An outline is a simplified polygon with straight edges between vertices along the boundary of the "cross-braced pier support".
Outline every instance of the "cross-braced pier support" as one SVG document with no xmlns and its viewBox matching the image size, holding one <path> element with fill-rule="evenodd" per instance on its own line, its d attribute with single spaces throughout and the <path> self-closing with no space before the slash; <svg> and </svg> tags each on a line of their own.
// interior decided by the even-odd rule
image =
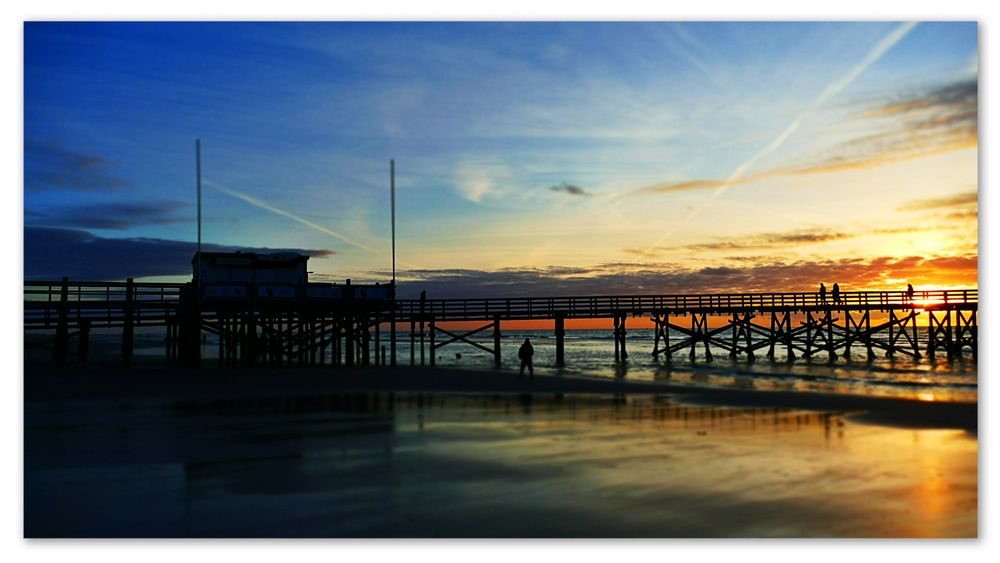
<svg viewBox="0 0 1000 563">
<path fill-rule="evenodd" d="M 754 348 L 751 336 L 754 325 L 752 324 L 753 313 L 746 313 L 740 314 L 734 313 L 731 320 L 732 334 L 730 357 L 736 359 L 740 353 L 744 353 L 749 361 L 754 361 Z"/>
<path fill-rule="evenodd" d="M 928 341 L 926 350 L 929 358 L 935 359 L 937 349 L 942 348 L 946 351 L 947 358 L 951 359 L 961 356 L 964 348 L 970 347 L 974 359 L 977 359 L 977 310 L 958 310 L 928 311 Z"/>
<path fill-rule="evenodd" d="M 859 342 L 865 346 L 868 361 L 875 359 L 873 347 L 870 311 L 862 311 L 858 317 L 856 313 L 852 314 L 851 310 L 844 310 L 845 320 L 844 335 L 844 354 L 845 358 L 850 358 L 852 345 Z"/>
<path fill-rule="evenodd" d="M 654 324 L 654 349 L 652 353 L 653 357 L 657 358 L 661 353 L 665 353 L 665 358 L 667 362 L 671 362 L 669 329 L 670 325 L 669 320 L 669 314 L 666 312 L 654 312 L 651 319 Z M 662 340 L 663 346 L 659 346 Z"/>
<path fill-rule="evenodd" d="M 741 311 L 728 314 L 724 326 L 709 328 L 710 313 L 692 313 L 690 329 L 671 323 L 668 314 L 662 310 L 651 313 L 654 330 L 653 357 L 663 355 L 669 363 L 674 352 L 688 349 L 691 362 L 695 360 L 699 345 L 705 346 L 705 360 L 712 361 L 712 348 L 720 348 L 728 352 L 732 359 L 743 358 L 753 362 L 757 350 L 767 349 L 767 357 L 773 360 L 779 346 L 785 349 L 787 361 L 793 361 L 799 353 L 809 359 L 818 353 L 824 353 L 828 361 L 834 361 L 841 354 L 849 358 L 853 347 L 862 344 L 869 360 L 874 359 L 874 348 L 880 348 L 890 357 L 900 354 L 921 358 L 916 319 L 920 313 L 912 309 L 889 310 L 889 319 L 873 327 L 871 310 L 831 309 L 805 310 L 799 326 L 793 328 L 794 309 L 770 312 L 770 326 L 754 324 L 754 312 Z M 961 340 L 950 316 L 934 312 L 931 321 L 929 349 L 944 347 L 953 355 L 968 347 L 975 351 L 976 341 L 975 310 L 962 311 L 956 310 L 949 313 L 962 323 Z M 670 331 L 682 334 L 686 337 L 671 345 Z M 839 324 L 839 314 L 843 314 L 843 324 Z"/>
<path fill-rule="evenodd" d="M 492 355 L 495 367 L 501 367 L 501 352 L 500 341 L 501 337 L 500 318 L 496 316 L 490 323 L 465 332 L 454 332 L 437 326 L 432 318 L 429 323 L 429 330 L 431 365 L 435 365 L 436 351 L 444 346 L 457 343 L 463 343 L 484 351 Z M 488 330 L 492 330 L 493 338 L 493 348 L 488 347 L 471 339 L 471 337 Z M 437 343 L 436 338 L 436 332 L 445 335 L 448 339 Z"/>
<path fill-rule="evenodd" d="M 955 354 L 959 356 L 962 354 L 962 350 L 967 346 L 970 348 L 974 359 L 977 359 L 977 344 L 978 340 L 977 315 L 977 310 L 964 311 L 959 309 L 955 311 L 956 321 L 955 340 L 954 344 L 955 348 Z"/>
<path fill-rule="evenodd" d="M 953 358 L 954 352 L 951 318 L 952 316 L 950 311 L 937 312 L 933 311 L 928 311 L 928 339 L 927 354 L 931 359 L 935 359 L 936 350 L 940 347 L 944 348 L 949 359 Z"/>
<path fill-rule="evenodd" d="M 730 327 L 728 326 L 709 330 L 708 323 L 708 314 L 703 312 L 691 313 L 691 327 L 689 328 L 670 323 L 668 313 L 654 313 L 653 320 L 655 327 L 655 341 L 653 355 L 664 354 L 666 361 L 671 362 L 673 353 L 689 348 L 689 356 L 691 362 L 695 361 L 698 344 L 703 344 L 707 361 L 711 362 L 713 358 L 710 343 L 714 344 L 727 350 L 731 350 L 731 345 L 715 337 Z M 670 344 L 669 333 L 670 329 L 682 334 L 687 337 L 674 344 Z M 663 346 L 659 346 L 662 340 Z"/>
<path fill-rule="evenodd" d="M 802 324 L 805 334 L 805 357 L 810 359 L 815 351 L 826 351 L 828 355 L 828 361 L 836 360 L 835 344 L 833 338 L 833 333 L 835 320 L 832 315 L 833 311 L 828 309 L 823 311 L 806 311 L 806 321 Z"/>
<path fill-rule="evenodd" d="M 917 313 L 911 309 L 906 316 L 901 316 L 897 315 L 895 310 L 890 310 L 889 322 L 886 323 L 889 336 L 888 345 L 886 351 L 886 356 L 892 358 L 896 352 L 898 352 L 909 355 L 915 358 L 920 358 L 916 321 Z M 908 346 L 898 346 L 899 340 L 905 340 Z"/>
<path fill-rule="evenodd" d="M 775 348 L 776 344 L 784 344 L 786 351 L 786 361 L 790 362 L 794 360 L 795 356 L 793 344 L 793 334 L 791 316 L 791 312 L 787 311 L 773 312 L 771 315 L 770 331 L 768 342 L 769 351 L 768 349 L 767 357 L 771 359 L 775 358 Z"/>
<path fill-rule="evenodd" d="M 687 329 L 677 325 L 670 324 L 666 327 L 682 333 L 688 337 L 667 349 L 668 357 L 677 351 L 690 347 L 689 356 L 691 362 L 695 361 L 698 344 L 703 343 L 707 362 L 711 362 L 713 358 L 711 350 L 710 343 L 715 335 L 724 331 L 727 327 L 710 330 L 708 326 L 708 317 L 706 313 L 691 313 L 691 328 Z M 728 344 L 716 341 L 716 344 L 728 349 Z"/>
</svg>

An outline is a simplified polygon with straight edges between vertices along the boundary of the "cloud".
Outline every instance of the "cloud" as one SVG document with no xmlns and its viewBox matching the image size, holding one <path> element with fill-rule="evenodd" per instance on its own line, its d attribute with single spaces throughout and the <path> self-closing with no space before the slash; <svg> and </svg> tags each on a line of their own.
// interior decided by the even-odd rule
<svg viewBox="0 0 1000 563">
<path fill-rule="evenodd" d="M 192 242 L 152 238 L 107 238 L 98 236 L 84 230 L 41 227 L 24 227 L 24 274 L 26 279 L 58 279 L 64 276 L 80 280 L 109 281 L 153 276 L 186 275 L 191 273 L 191 261 L 197 246 Z M 204 251 L 236 251 L 265 253 L 274 252 L 296 252 L 316 258 L 323 258 L 332 255 L 333 251 L 287 248 L 280 249 L 203 244 Z"/>
<path fill-rule="evenodd" d="M 973 78 L 895 97 L 867 103 L 871 106 L 848 117 L 846 122 L 863 121 L 873 132 L 836 145 L 824 154 L 818 154 L 803 162 L 772 168 L 726 180 L 710 179 L 696 179 L 650 185 L 632 192 L 638 195 L 660 195 L 694 190 L 715 189 L 736 185 L 752 183 L 769 177 L 820 174 L 871 168 L 977 146 L 978 142 L 978 81 Z"/>
<path fill-rule="evenodd" d="M 698 251 L 713 250 L 738 250 L 754 248 L 772 248 L 813 244 L 849 238 L 860 235 L 843 232 L 806 230 L 781 233 L 766 233 L 739 238 L 739 240 L 722 240 L 713 242 L 684 245 L 685 249 Z"/>
<path fill-rule="evenodd" d="M 590 268 L 512 268 L 490 271 L 456 269 L 407 271 L 400 278 L 400 298 L 415 298 L 425 289 L 429 298 L 453 298 L 594 295 L 804 291 L 813 291 L 821 281 L 829 283 L 838 282 L 844 290 L 877 289 L 901 289 L 899 280 L 907 280 L 918 288 L 945 285 L 977 285 L 978 261 L 975 254 L 957 256 L 922 257 L 918 256 L 785 261 L 772 259 L 734 266 L 691 268 L 671 263 L 648 264 L 624 262 L 606 263 Z"/>
<path fill-rule="evenodd" d="M 486 159 L 482 160 L 467 160 L 459 163 L 454 172 L 454 185 L 459 194 L 466 199 L 475 203 L 482 203 L 485 198 L 501 198 L 508 192 L 501 186 L 512 179 L 512 174 L 508 166 Z"/>
<path fill-rule="evenodd" d="M 964 125 L 970 115 L 976 113 L 978 102 L 978 84 L 976 78 L 969 78 L 922 92 L 916 95 L 911 94 L 901 96 L 896 99 L 885 102 L 874 108 L 862 112 L 858 117 L 878 117 L 896 115 L 914 115 L 918 112 L 928 110 L 932 112 L 933 121 L 954 121 Z"/>
<path fill-rule="evenodd" d="M 968 210 L 955 211 L 947 213 L 944 217 L 944 219 L 949 220 L 963 221 L 964 220 L 971 220 L 978 221 L 978 211 L 975 209 L 970 209 Z"/>
<path fill-rule="evenodd" d="M 73 151 L 63 148 L 60 144 L 43 142 L 35 140 L 26 140 L 24 147 L 24 189 L 35 190 L 60 189 L 93 190 L 116 189 L 128 185 L 125 181 L 111 173 L 109 161 L 102 157 Z"/>
<path fill-rule="evenodd" d="M 784 173 L 801 174 L 824 173 L 848 169 L 867 168 L 978 146 L 978 84 L 976 79 L 967 79 L 920 92 L 911 93 L 884 101 L 849 118 L 868 121 L 877 132 L 853 139 L 834 148 L 834 155 L 803 166 L 791 167 Z"/>
<path fill-rule="evenodd" d="M 194 221 L 194 217 L 179 217 L 174 213 L 188 204 L 174 201 L 160 201 L 158 202 L 146 202 L 104 203 L 72 207 L 52 208 L 26 211 L 26 221 L 39 226 L 108 230 L 122 230 L 145 225 L 156 224 L 161 225 L 189 221 Z"/>
<path fill-rule="evenodd" d="M 888 228 L 872 229 L 853 232 L 809 229 L 781 232 L 751 234 L 734 238 L 726 238 L 720 237 L 712 241 L 671 246 L 659 246 L 651 248 L 625 248 L 624 251 L 630 254 L 646 257 L 660 255 L 681 250 L 698 252 L 715 251 L 730 251 L 763 250 L 801 246 L 875 235 L 902 234 L 934 229 L 930 227 L 905 227 L 903 228 Z"/>
<path fill-rule="evenodd" d="M 977 205 L 978 201 L 978 192 L 973 191 L 937 198 L 915 200 L 896 208 L 900 211 L 916 211 Z"/>
<path fill-rule="evenodd" d="M 590 196 L 591 194 L 584 189 L 578 186 L 563 182 L 557 185 L 550 186 L 549 190 L 556 192 L 562 192 L 570 195 L 579 196 Z"/>
</svg>

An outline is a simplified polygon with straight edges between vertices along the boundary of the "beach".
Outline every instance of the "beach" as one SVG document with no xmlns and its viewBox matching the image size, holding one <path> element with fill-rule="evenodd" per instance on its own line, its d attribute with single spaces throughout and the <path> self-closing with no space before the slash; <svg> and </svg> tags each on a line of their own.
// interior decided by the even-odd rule
<svg viewBox="0 0 1000 563">
<path fill-rule="evenodd" d="M 280 15 L 227 18 L 71 17 L 50 10 L 20 23 L 22 134 L 11 226 L 21 303 L 17 360 L 21 367 L 22 512 L 24 538 L 580 538 L 980 538 L 980 388 L 988 377 L 989 346 L 980 247 L 983 194 L 978 79 L 988 27 L 971 15 L 825 20 L 777 11 L 758 21 L 727 20 L 724 9 L 693 22 L 603 11 L 581 18 L 532 5 L 535 14 L 431 15 L 352 14 L 345 19 Z"/>
<path fill-rule="evenodd" d="M 420 368 L 335 370 L 274 368 L 184 371 L 173 368 L 124 369 L 95 367 L 63 373 L 50 369 L 30 369 L 25 380 L 25 534 L 30 537 L 202 537 L 976 537 L 978 524 L 977 405 L 836 394 L 705 388 L 656 382 L 538 375 L 533 381 L 505 371 Z"/>
</svg>

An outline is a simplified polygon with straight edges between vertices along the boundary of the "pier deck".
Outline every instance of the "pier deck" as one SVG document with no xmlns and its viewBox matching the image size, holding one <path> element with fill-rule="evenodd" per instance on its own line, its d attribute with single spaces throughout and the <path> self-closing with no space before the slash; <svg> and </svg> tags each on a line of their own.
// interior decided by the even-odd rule
<svg viewBox="0 0 1000 563">
<path fill-rule="evenodd" d="M 121 329 L 123 359 L 127 364 L 131 359 L 134 327 L 165 327 L 168 358 L 197 366 L 202 333 L 218 335 L 220 362 L 229 365 L 254 365 L 258 363 L 324 363 L 328 357 L 334 365 L 396 364 L 396 325 L 410 325 L 411 363 L 426 362 L 428 343 L 431 366 L 440 347 L 461 343 L 491 352 L 499 365 L 503 321 L 553 320 L 557 363 L 563 365 L 566 319 L 613 319 L 616 362 L 628 359 L 627 318 L 648 317 L 654 322 L 656 338 L 652 355 L 669 361 L 676 352 L 687 351 L 694 361 L 696 349 L 704 346 L 706 360 L 711 360 L 713 347 L 752 361 L 760 351 L 773 359 L 776 348 L 784 348 L 786 359 L 825 353 L 831 360 L 860 346 L 872 357 L 876 349 L 917 358 L 943 351 L 951 358 L 968 349 L 977 354 L 978 289 L 916 291 L 912 296 L 903 291 L 852 291 L 822 296 L 815 292 L 489 298 L 368 300 L 351 297 L 311 297 L 304 287 L 293 291 L 290 298 L 199 299 L 192 283 L 25 281 L 24 330 L 55 332 L 51 339 L 33 342 L 33 346 L 51 346 L 58 365 L 71 354 L 68 340 L 77 339 L 76 358 L 86 361 L 88 333 L 94 328 Z M 457 321 L 480 321 L 483 326 L 460 333 L 440 325 Z M 922 350 L 917 335 L 917 316 L 926 313 L 929 338 Z M 493 347 L 471 337 L 485 331 L 493 334 Z M 389 325 L 388 339 L 381 337 L 382 325 Z M 390 359 L 386 362 L 384 344 L 389 346 Z M 252 287 L 244 295 L 255 295 Z"/>
</svg>

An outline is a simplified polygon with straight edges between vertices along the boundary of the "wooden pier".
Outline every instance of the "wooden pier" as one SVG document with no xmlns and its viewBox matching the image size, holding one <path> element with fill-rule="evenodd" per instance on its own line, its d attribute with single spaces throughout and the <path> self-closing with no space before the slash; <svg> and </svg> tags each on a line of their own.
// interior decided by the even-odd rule
<svg viewBox="0 0 1000 563">
<path fill-rule="evenodd" d="M 313 285 L 291 288 L 285 298 L 258 298 L 254 287 L 246 287 L 245 298 L 207 299 L 191 283 L 82 282 L 65 279 L 58 281 L 25 281 L 24 329 L 44 336 L 25 345 L 50 349 L 55 363 L 63 366 L 71 356 L 82 363 L 89 359 L 89 340 L 95 329 L 120 333 L 122 363 L 129 365 L 133 359 L 135 330 L 139 327 L 163 327 L 166 359 L 190 366 L 201 366 L 206 333 L 216 335 L 219 364 L 228 366 L 329 364 L 333 366 L 377 365 L 397 366 L 397 326 L 409 327 L 410 363 L 435 364 L 439 349 L 463 344 L 492 354 L 495 365 L 501 366 L 502 324 L 510 321 L 541 320 L 553 321 L 557 367 L 565 364 L 565 321 L 575 319 L 612 319 L 616 363 L 629 359 L 628 320 L 649 317 L 655 328 L 652 356 L 667 362 L 683 352 L 694 362 L 700 348 L 706 361 L 719 349 L 735 359 L 753 361 L 762 356 L 774 360 L 782 350 L 786 359 L 821 357 L 831 361 L 858 352 L 870 360 L 878 351 L 889 357 L 903 355 L 915 358 L 961 357 L 966 349 L 976 358 L 978 343 L 978 289 L 916 291 L 912 296 L 902 291 L 841 292 L 837 300 L 811 292 L 680 295 L 597 296 L 469 299 L 367 299 L 358 297 L 358 286 L 341 285 L 334 294 L 311 291 Z M 917 318 L 924 314 L 928 339 L 923 346 L 918 338 Z M 448 324 L 460 321 L 482 323 L 471 330 L 456 330 Z M 490 332 L 493 342 L 477 337 Z"/>
</svg>

